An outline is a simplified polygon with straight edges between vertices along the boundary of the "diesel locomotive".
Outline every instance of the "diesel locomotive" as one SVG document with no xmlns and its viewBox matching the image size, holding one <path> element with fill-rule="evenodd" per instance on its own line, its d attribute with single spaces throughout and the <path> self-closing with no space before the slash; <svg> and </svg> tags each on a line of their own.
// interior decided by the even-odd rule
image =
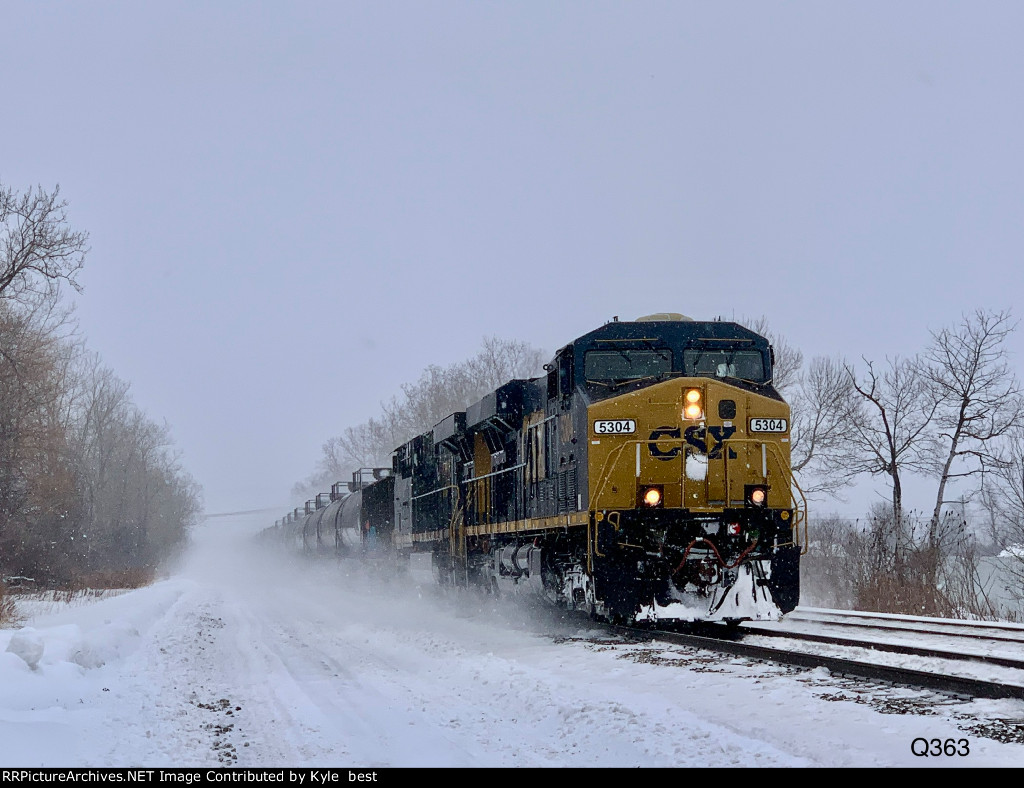
<svg viewBox="0 0 1024 788">
<path fill-rule="evenodd" d="M 405 565 L 417 554 L 429 554 L 435 580 L 443 585 L 476 586 L 499 595 L 528 593 L 611 622 L 726 621 L 778 618 L 798 605 L 800 557 L 806 546 L 806 502 L 790 471 L 790 408 L 772 385 L 773 350 L 766 338 L 734 322 L 693 320 L 678 314 L 657 314 L 629 322 L 613 320 L 560 348 L 539 378 L 512 380 L 394 450 L 390 469 L 364 469 L 324 498 L 288 515 L 278 525 L 294 546 L 343 554 L 372 554 Z"/>
</svg>

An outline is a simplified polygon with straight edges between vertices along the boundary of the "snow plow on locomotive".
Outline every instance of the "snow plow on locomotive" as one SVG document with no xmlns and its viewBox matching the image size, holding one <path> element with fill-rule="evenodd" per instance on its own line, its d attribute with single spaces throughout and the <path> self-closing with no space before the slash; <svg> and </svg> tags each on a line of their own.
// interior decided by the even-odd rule
<svg viewBox="0 0 1024 788">
<path fill-rule="evenodd" d="M 733 322 L 691 320 L 680 315 L 658 315 L 629 322 L 612 321 L 560 349 L 541 378 L 511 381 L 395 450 L 388 484 L 394 503 L 369 517 L 400 562 L 417 553 L 430 553 L 435 576 L 441 584 L 478 586 L 498 594 L 529 593 L 609 621 L 731 621 L 778 618 L 799 603 L 799 558 L 806 544 L 806 503 L 792 477 L 789 461 L 790 409 L 772 385 L 773 351 L 765 338 Z"/>
</svg>

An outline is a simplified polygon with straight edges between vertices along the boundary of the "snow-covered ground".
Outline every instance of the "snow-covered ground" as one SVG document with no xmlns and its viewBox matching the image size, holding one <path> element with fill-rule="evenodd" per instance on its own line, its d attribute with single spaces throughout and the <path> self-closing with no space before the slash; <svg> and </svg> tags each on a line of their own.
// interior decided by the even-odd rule
<svg viewBox="0 0 1024 788">
<path fill-rule="evenodd" d="M 832 677 L 824 671 L 802 671 L 651 644 L 608 647 L 585 640 L 592 631 L 586 623 L 496 606 L 491 599 L 476 599 L 468 610 L 426 589 L 408 588 L 333 564 L 308 564 L 258 552 L 248 539 L 263 523 L 242 517 L 210 521 L 197 532 L 191 559 L 174 575 L 142 590 L 66 604 L 28 603 L 22 628 L 0 631 L 0 766 L 53 766 L 482 767 L 796 767 L 933 766 L 1014 767 L 1024 765 L 1024 744 L 1006 744 L 971 731 L 970 715 L 1024 720 L 1024 702 L 998 701 L 917 703 L 927 692 L 883 704 L 856 693 L 857 683 Z M 915 757 L 911 751 L 914 740 L 953 740 L 957 756 Z"/>
</svg>

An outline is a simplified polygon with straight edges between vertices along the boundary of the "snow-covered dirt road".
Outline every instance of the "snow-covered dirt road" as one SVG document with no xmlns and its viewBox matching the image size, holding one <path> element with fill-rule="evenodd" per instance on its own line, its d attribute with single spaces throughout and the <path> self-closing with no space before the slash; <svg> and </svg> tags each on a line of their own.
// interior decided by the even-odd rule
<svg viewBox="0 0 1024 788">
<path fill-rule="evenodd" d="M 800 671 L 693 652 L 684 648 L 594 643 L 587 623 L 496 607 L 492 599 L 476 597 L 469 609 L 458 609 L 453 600 L 331 563 L 308 564 L 258 552 L 247 542 L 256 525 L 241 519 L 203 526 L 189 562 L 175 575 L 144 589 L 86 603 L 35 609 L 24 630 L 0 632 L 0 758 L 5 766 L 86 766 L 585 767 L 1018 766 L 1024 763 L 1024 744 L 1001 743 L 966 729 L 970 715 L 1024 719 L 1024 704 L 1008 701 L 954 702 L 916 692 L 919 703 L 881 705 L 867 701 L 825 673 Z M 954 756 L 914 757 L 911 743 L 921 739 L 963 742 Z M 44 648 L 34 668 L 26 664 L 27 642 Z"/>
</svg>

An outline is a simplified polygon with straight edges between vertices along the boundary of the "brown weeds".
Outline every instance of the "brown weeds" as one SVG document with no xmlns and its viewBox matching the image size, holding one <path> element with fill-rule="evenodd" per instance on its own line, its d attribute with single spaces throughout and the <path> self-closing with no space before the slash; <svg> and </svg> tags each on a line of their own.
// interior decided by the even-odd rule
<svg viewBox="0 0 1024 788">
<path fill-rule="evenodd" d="M 0 581 L 0 627 L 7 627 L 16 623 L 18 619 L 17 613 L 13 597 L 7 591 L 5 584 Z"/>
</svg>

